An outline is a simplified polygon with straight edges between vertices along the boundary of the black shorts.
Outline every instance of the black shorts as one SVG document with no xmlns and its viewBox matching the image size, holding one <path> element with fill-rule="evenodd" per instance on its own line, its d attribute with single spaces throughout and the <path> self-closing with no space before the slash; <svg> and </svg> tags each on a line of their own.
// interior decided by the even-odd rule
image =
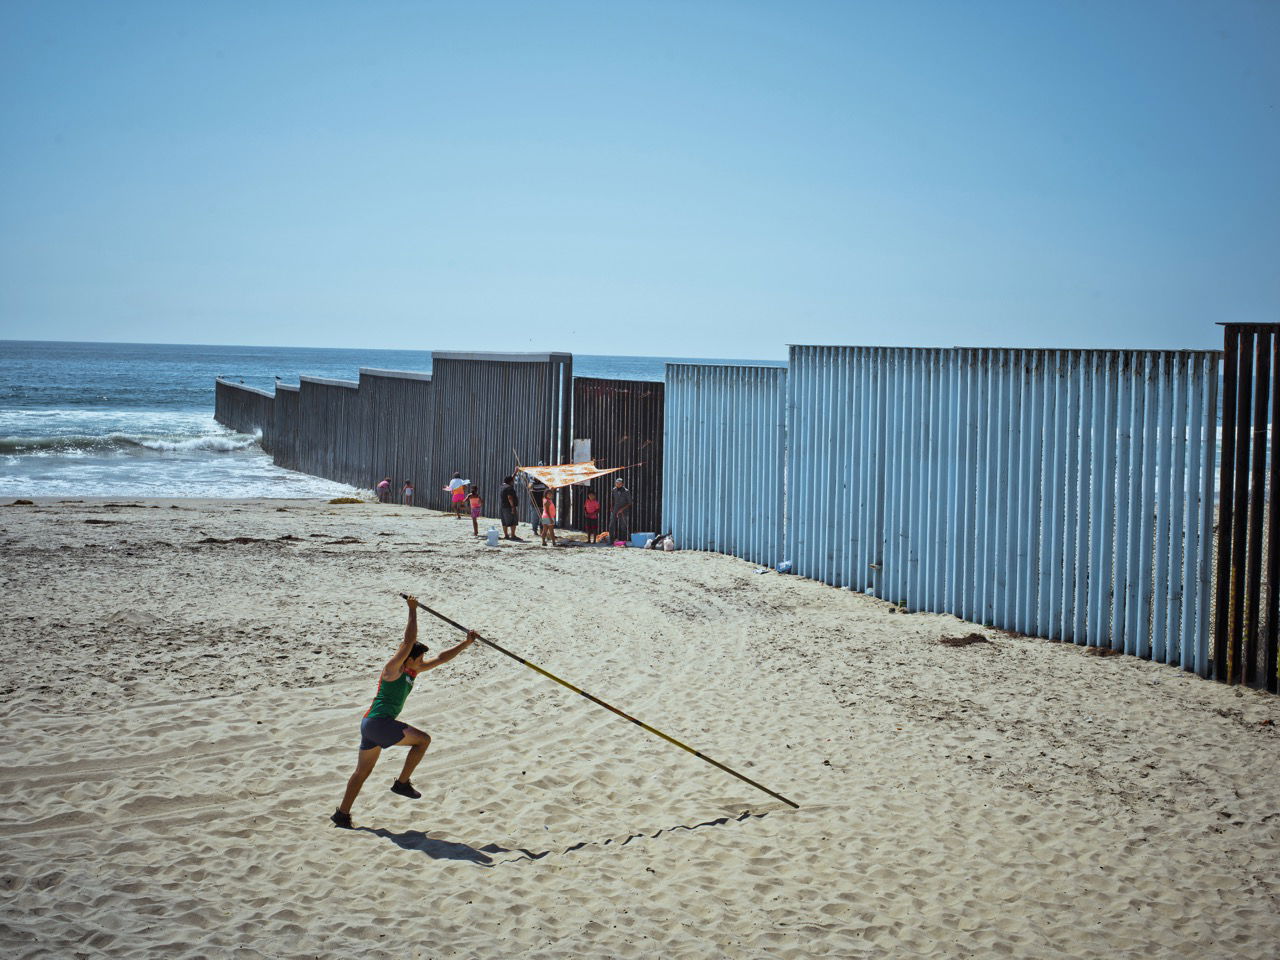
<svg viewBox="0 0 1280 960">
<path fill-rule="evenodd" d="M 506 507 L 502 507 L 500 513 L 501 525 L 505 527 L 516 527 L 518 522 L 516 511 Z"/>
<path fill-rule="evenodd" d="M 360 750 L 366 750 L 375 747 L 383 748 L 392 746 L 400 742 L 403 737 L 408 724 L 391 718 L 379 717 L 364 717 L 361 724 L 361 735 Z"/>
</svg>

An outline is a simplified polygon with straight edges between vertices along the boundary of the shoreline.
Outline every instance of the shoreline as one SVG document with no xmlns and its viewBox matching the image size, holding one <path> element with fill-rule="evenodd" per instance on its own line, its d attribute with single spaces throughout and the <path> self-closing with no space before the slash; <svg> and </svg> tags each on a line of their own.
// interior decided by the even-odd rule
<svg viewBox="0 0 1280 960">
<path fill-rule="evenodd" d="M 34 506 L 0 509 L 3 750 L 8 898 L 0 934 L 7 956 L 56 956 L 85 943 L 116 956 L 226 956 L 248 947 L 276 956 L 406 955 L 383 935 L 404 921 L 393 890 L 432 911 L 432 926 L 409 955 L 470 957 L 957 956 L 994 953 L 1062 957 L 1141 951 L 1167 957 L 1264 957 L 1280 938 L 1280 817 L 1280 705 L 1272 695 L 1200 680 L 1175 668 L 984 628 L 946 615 L 891 613 L 891 604 L 711 553 L 542 548 L 535 540 L 488 549 L 465 521 L 429 508 L 269 498 L 32 497 Z M 436 738 L 416 780 L 425 797 L 414 805 L 385 790 L 401 759 L 388 749 L 353 811 L 358 831 L 336 831 L 326 822 L 354 760 L 357 721 L 404 626 L 399 590 L 416 590 L 429 603 L 543 667 L 801 804 L 794 811 L 493 652 L 475 649 L 427 676 L 403 714 Z M 423 619 L 422 632 L 434 649 L 457 638 Z M 987 640 L 955 648 L 938 640 L 975 632 Z"/>
</svg>

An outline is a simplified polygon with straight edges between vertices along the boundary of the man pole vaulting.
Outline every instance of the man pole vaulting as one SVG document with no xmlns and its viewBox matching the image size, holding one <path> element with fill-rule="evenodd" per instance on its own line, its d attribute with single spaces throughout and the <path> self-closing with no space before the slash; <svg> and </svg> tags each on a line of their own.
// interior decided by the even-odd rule
<svg viewBox="0 0 1280 960">
<path fill-rule="evenodd" d="M 379 759 L 382 749 L 394 746 L 405 746 L 410 749 L 400 774 L 390 787 L 392 792 L 415 800 L 422 796 L 412 785 L 410 778 L 431 743 L 430 734 L 397 719 L 419 675 L 453 659 L 475 641 L 478 635 L 470 630 L 462 642 L 431 659 L 427 659 L 428 646 L 417 641 L 417 599 L 407 595 L 408 621 L 402 643 L 381 671 L 375 697 L 361 724 L 361 738 L 356 768 L 349 780 L 342 801 L 330 818 L 337 827 L 352 828 L 351 809 L 364 783 Z"/>
</svg>

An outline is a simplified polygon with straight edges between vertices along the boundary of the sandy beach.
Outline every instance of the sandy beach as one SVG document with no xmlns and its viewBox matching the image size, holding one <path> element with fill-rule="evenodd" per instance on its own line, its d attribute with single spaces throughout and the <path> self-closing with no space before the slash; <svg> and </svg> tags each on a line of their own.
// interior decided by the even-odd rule
<svg viewBox="0 0 1280 960">
<path fill-rule="evenodd" d="M 0 641 L 3 647 L 0 953 L 7 957 L 665 957 L 1118 957 L 1274 958 L 1280 938 L 1280 698 L 1200 680 L 1171 668 L 982 628 L 949 616 L 900 613 L 886 603 L 708 553 L 541 547 L 522 524 L 523 542 L 489 548 L 451 515 L 391 506 L 272 500 L 43 500 L 0 508 Z M 433 733 L 414 802 L 387 791 L 404 751 L 387 750 L 355 807 L 353 832 L 328 823 L 355 760 L 359 719 L 404 628 L 404 590 L 540 665 L 798 802 L 796 811 L 480 645 L 420 680 L 402 717 Z M 423 637 L 434 649 L 459 641 L 458 632 L 424 618 Z M 948 646 L 939 640 L 978 632 L 987 642 Z"/>
</svg>

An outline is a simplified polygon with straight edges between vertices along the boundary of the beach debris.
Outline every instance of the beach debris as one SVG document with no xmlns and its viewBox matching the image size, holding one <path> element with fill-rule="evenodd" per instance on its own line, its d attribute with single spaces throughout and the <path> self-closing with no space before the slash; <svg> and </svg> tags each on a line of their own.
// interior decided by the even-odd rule
<svg viewBox="0 0 1280 960">
<path fill-rule="evenodd" d="M 329 504 L 357 504 L 364 503 L 363 499 L 351 497 L 337 497 L 328 501 Z"/>
<path fill-rule="evenodd" d="M 120 523 L 124 521 L 102 519 L 98 518 L 89 518 L 82 521 L 86 524 L 101 525 L 110 525 Z"/>
<path fill-rule="evenodd" d="M 1108 647 L 1085 647 L 1083 651 L 1086 655 L 1101 657 L 1119 656 L 1122 652 Z"/>
<path fill-rule="evenodd" d="M 764 574 L 769 572 L 767 567 L 760 567 L 752 571 L 756 574 Z"/>
<path fill-rule="evenodd" d="M 7 506 L 34 505 L 34 502 L 28 499 L 17 499 Z"/>
<path fill-rule="evenodd" d="M 223 539 L 211 537 L 207 537 L 197 542 L 203 544 L 242 544 L 263 543 L 270 542 L 263 539 L 244 536 L 232 537 L 234 538 Z"/>
<path fill-rule="evenodd" d="M 792 568 L 792 563 L 788 560 L 783 560 L 778 564 L 776 568 L 779 573 L 786 574 L 791 572 Z"/>
<path fill-rule="evenodd" d="M 956 647 L 962 647 L 977 644 L 989 644 L 991 641 L 984 635 L 980 633 L 974 632 L 969 634 L 961 636 L 944 636 L 939 638 L 938 643 L 945 646 Z"/>
</svg>

